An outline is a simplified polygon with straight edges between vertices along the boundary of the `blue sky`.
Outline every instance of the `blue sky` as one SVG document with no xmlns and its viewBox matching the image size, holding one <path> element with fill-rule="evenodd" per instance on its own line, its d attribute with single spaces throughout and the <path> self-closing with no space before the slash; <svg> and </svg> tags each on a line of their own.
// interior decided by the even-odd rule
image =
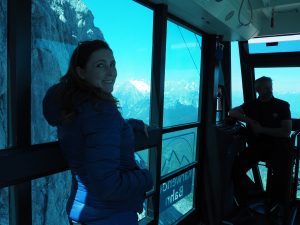
<svg viewBox="0 0 300 225">
<path fill-rule="evenodd" d="M 134 79 L 144 80 L 150 83 L 151 69 L 152 37 L 153 11 L 133 1 L 115 0 L 103 0 L 99 1 L 91 0 L 82 0 L 93 13 L 95 26 L 99 27 L 103 33 L 106 40 L 114 51 L 114 54 L 117 62 L 118 76 L 119 81 Z M 200 56 L 197 52 L 199 48 L 199 41 L 201 44 L 201 37 L 195 37 L 193 33 L 181 28 L 168 21 L 167 44 L 166 75 L 166 80 L 175 79 L 184 79 L 189 81 L 198 80 L 197 73 L 200 69 L 199 60 L 200 62 Z M 291 98 L 293 94 L 300 92 L 299 84 L 300 82 L 300 67 L 296 68 L 263 68 L 255 69 L 256 74 L 256 78 L 263 76 L 269 76 L 273 79 L 274 93 L 280 95 L 289 93 Z M 242 103 L 242 89 L 237 42 L 234 42 L 232 49 L 232 84 L 233 94 L 241 99 L 237 101 Z M 293 50 L 300 49 L 300 41 L 285 42 L 275 47 L 265 47 L 265 44 L 250 44 L 250 52 Z"/>
<path fill-rule="evenodd" d="M 117 63 L 118 75 L 118 80 L 129 79 L 142 79 L 150 81 L 151 67 L 152 36 L 153 12 L 150 10 L 132 1 L 116 0 L 103 0 L 99 1 L 91 0 L 82 0 L 92 12 L 94 16 L 94 22 L 95 26 L 100 28 L 104 35 L 105 40 L 109 43 L 114 52 Z"/>
<path fill-rule="evenodd" d="M 118 79 L 142 79 L 150 82 L 152 49 L 153 11 L 133 1 L 115 0 L 112 1 L 106 0 L 97 1 L 93 0 L 82 0 L 93 13 L 95 26 L 99 27 L 103 33 L 106 40 L 111 46 L 114 51 L 117 63 L 117 67 L 119 76 Z M 196 37 L 193 33 L 183 28 L 178 26 L 171 22 L 168 22 L 168 27 L 166 73 L 171 73 L 173 79 L 195 80 L 195 77 L 199 76 L 200 66 L 199 42 L 201 44 L 201 36 Z"/>
</svg>

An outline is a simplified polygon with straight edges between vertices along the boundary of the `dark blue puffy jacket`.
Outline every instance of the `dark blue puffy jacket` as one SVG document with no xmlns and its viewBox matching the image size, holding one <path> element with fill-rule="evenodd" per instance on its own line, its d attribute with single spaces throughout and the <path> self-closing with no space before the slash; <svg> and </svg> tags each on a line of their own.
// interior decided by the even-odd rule
<svg viewBox="0 0 300 225">
<path fill-rule="evenodd" d="M 72 120 L 60 124 L 60 107 L 58 89 L 59 83 L 49 89 L 43 101 L 43 109 L 44 115 L 50 125 L 58 127 L 58 137 L 61 148 L 72 172 L 73 180 L 71 194 L 67 206 L 67 212 L 70 218 L 76 221 L 85 222 L 98 220 L 102 218 L 108 217 L 120 212 L 131 211 L 141 212 L 143 203 L 145 196 L 145 192 L 150 190 L 153 184 L 151 176 L 148 170 L 138 168 L 134 159 L 134 149 L 135 143 L 133 129 L 143 129 L 144 123 L 139 120 L 124 120 L 115 105 L 104 101 L 99 101 L 95 103 L 85 102 L 77 107 L 77 114 Z"/>
</svg>

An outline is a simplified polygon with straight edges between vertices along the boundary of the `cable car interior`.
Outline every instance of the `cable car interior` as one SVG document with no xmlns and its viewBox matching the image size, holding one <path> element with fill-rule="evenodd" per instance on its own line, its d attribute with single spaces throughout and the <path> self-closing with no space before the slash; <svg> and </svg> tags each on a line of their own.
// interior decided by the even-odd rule
<svg viewBox="0 0 300 225">
<path fill-rule="evenodd" d="M 66 71 L 72 52 L 81 41 L 99 39 L 106 40 L 113 49 L 117 63 L 118 77 L 113 94 L 119 101 L 121 114 L 126 118 L 139 118 L 149 125 L 149 137 L 136 133 L 135 159 L 141 167 L 149 169 L 154 181 L 153 189 L 146 194 L 143 212 L 138 215 L 139 224 L 168 225 L 174 224 L 209 225 L 275 224 L 300 225 L 300 180 L 299 176 L 300 142 L 300 32 L 300 0 L 98 0 L 46 0 L 0 0 L 0 214 L 0 225 L 70 225 L 65 207 L 70 193 L 72 177 L 67 163 L 60 150 L 56 129 L 47 125 L 42 112 L 42 100 L 48 88 L 57 82 Z M 260 162 L 247 172 L 248 208 L 254 218 L 250 221 L 244 218 L 233 219 L 239 204 L 236 200 L 232 175 L 234 161 L 239 152 L 247 149 L 247 143 L 240 131 L 246 127 L 245 123 L 230 119 L 228 115 L 229 110 L 257 98 L 253 81 L 263 76 L 272 78 L 274 96 L 289 102 L 292 120 L 291 145 L 292 155 L 287 197 L 288 207 L 286 217 L 282 221 L 277 214 L 267 211 L 265 203 L 272 177 L 272 168 L 265 162 Z"/>
</svg>

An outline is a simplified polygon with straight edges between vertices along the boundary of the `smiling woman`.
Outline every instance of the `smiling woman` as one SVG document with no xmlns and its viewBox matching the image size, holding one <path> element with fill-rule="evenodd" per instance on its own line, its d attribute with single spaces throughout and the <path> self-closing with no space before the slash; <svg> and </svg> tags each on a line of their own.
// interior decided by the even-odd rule
<svg viewBox="0 0 300 225">
<path fill-rule="evenodd" d="M 76 71 L 81 79 L 85 80 L 91 85 L 95 87 L 100 88 L 103 92 L 107 93 L 111 93 L 113 90 L 114 85 L 117 74 L 116 67 L 115 68 L 116 63 L 112 52 L 110 49 L 102 49 L 97 51 L 96 51 L 90 56 L 89 61 L 84 68 L 83 68 L 79 66 L 76 67 Z"/>
<path fill-rule="evenodd" d="M 104 82 L 114 89 L 113 95 L 119 100 L 118 105 L 123 117 L 128 118 L 137 118 L 149 123 L 150 101 L 150 88 L 152 41 L 153 11 L 131 0 L 71 1 L 58 2 L 53 0 L 42 3 L 37 0 L 32 0 L 32 23 L 31 92 L 31 112 L 32 144 L 38 144 L 57 141 L 57 133 L 55 127 L 49 126 L 42 113 L 42 99 L 47 89 L 59 81 L 62 74 L 66 74 L 70 57 L 73 51 L 79 45 L 78 51 L 79 55 L 84 56 L 84 40 L 106 40 L 114 50 L 113 56 L 116 60 L 118 71 L 122 72 L 114 84 L 109 84 L 111 79 Z M 38 225 L 44 224 L 49 225 L 54 224 L 69 225 L 65 211 L 57 213 L 57 209 L 64 209 L 71 185 L 68 173 L 59 173 L 45 178 L 40 178 L 32 181 L 32 212 L 33 224 Z M 135 153 L 141 156 L 144 162 L 148 163 L 148 149 L 142 153 Z M 142 216 L 146 215 L 145 209 Z M 56 32 L 48 32 L 52 29 Z M 121 20 L 115 18 L 123 18 Z"/>
<path fill-rule="evenodd" d="M 73 179 L 72 189 L 67 206 L 67 212 L 70 219 L 88 225 L 107 224 L 134 225 L 138 224 L 137 212 L 141 213 L 143 209 L 143 203 L 146 197 L 145 193 L 152 188 L 152 179 L 148 169 L 140 169 L 135 160 L 134 152 L 135 148 L 134 131 L 141 131 L 147 133 L 143 121 L 134 119 L 124 120 L 117 108 L 117 101 L 112 94 L 114 83 L 117 75 L 113 53 L 106 42 L 99 40 L 93 40 L 77 46 L 72 55 L 67 73 L 61 78 L 60 82 L 49 89 L 43 101 L 43 109 L 44 115 L 49 124 L 58 128 L 58 137 L 62 151 L 68 163 Z"/>
<path fill-rule="evenodd" d="M 121 1 L 117 0 L 104 0 L 100 1 L 88 0 L 82 0 L 92 12 L 94 19 L 95 26 L 100 28 L 103 33 L 104 38 L 110 45 L 114 52 L 114 56 L 117 62 L 118 78 L 116 81 L 113 94 L 119 100 L 121 112 L 123 117 L 128 118 L 134 117 L 149 123 L 150 117 L 150 90 L 152 54 L 153 20 L 153 10 L 142 5 L 134 1 L 128 0 Z"/>
</svg>

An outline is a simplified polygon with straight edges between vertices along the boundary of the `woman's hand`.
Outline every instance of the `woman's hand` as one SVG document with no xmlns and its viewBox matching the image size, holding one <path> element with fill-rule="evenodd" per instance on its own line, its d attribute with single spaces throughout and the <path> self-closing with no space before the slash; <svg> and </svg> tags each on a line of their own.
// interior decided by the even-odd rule
<svg viewBox="0 0 300 225">
<path fill-rule="evenodd" d="M 144 124 L 144 133 L 148 139 L 149 136 L 149 133 L 148 132 L 149 126 L 146 124 Z"/>
</svg>

